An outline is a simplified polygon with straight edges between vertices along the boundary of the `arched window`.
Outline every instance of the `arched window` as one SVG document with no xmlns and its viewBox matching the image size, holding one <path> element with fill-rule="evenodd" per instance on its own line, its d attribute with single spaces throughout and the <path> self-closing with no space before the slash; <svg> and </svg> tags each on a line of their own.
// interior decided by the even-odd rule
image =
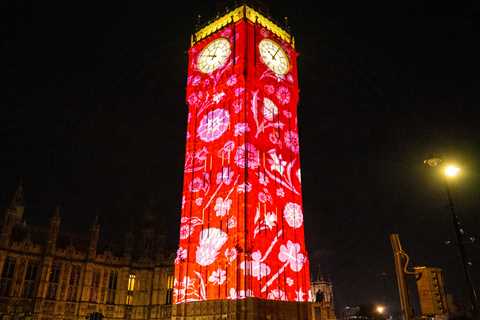
<svg viewBox="0 0 480 320">
<path fill-rule="evenodd" d="M 60 277 L 60 273 L 62 268 L 62 264 L 58 262 L 54 262 L 51 267 L 49 278 L 49 282 L 47 294 L 47 299 L 52 299 L 52 300 L 56 299 L 56 297 L 59 285 Z"/>
<path fill-rule="evenodd" d="M 127 291 L 126 304 L 131 305 L 133 302 L 133 295 L 135 287 L 136 277 L 137 276 L 133 273 L 130 273 L 129 276 L 128 280 Z"/>
<path fill-rule="evenodd" d="M 91 287 L 90 294 L 90 302 L 97 302 L 98 296 L 98 291 L 100 284 L 100 271 L 98 270 L 93 270 L 92 277 Z"/>
<path fill-rule="evenodd" d="M 67 296 L 67 301 L 76 301 L 77 297 L 77 294 L 80 281 L 81 270 L 81 266 L 79 265 L 72 265 L 71 268 L 70 278 L 68 283 Z"/>
<path fill-rule="evenodd" d="M 166 293 L 166 304 L 172 304 L 173 295 L 174 279 L 174 275 L 169 275 L 167 276 Z"/>
<path fill-rule="evenodd" d="M 27 269 L 25 275 L 22 293 L 22 297 L 27 298 L 32 298 L 34 295 L 35 290 L 37 283 L 39 265 L 38 261 L 31 260 L 29 261 L 28 262 Z"/>
<path fill-rule="evenodd" d="M 316 293 L 316 299 L 315 299 L 316 301 L 315 302 L 319 303 L 324 301 L 324 293 L 320 290 L 319 289 Z"/>
<path fill-rule="evenodd" d="M 3 269 L 1 276 L 0 285 L 0 296 L 10 296 L 11 287 L 14 274 L 15 270 L 15 266 L 16 262 L 15 258 L 8 256 L 5 261 Z"/>
<path fill-rule="evenodd" d="M 107 301 L 106 303 L 109 304 L 114 304 L 115 302 L 115 297 L 117 286 L 118 271 L 110 271 L 108 282 Z"/>
</svg>

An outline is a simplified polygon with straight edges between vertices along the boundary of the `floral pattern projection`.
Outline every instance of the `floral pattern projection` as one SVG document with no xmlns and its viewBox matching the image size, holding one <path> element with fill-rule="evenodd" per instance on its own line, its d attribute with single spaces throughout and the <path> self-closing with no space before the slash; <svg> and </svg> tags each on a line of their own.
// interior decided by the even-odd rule
<svg viewBox="0 0 480 320">
<path fill-rule="evenodd" d="M 230 25 L 192 47 L 189 52 L 189 71 L 187 89 L 187 100 L 189 108 L 183 197 L 179 247 L 177 251 L 174 299 L 177 303 L 216 299 L 241 299 L 247 297 L 291 301 L 306 301 L 310 299 L 309 269 L 304 237 L 299 147 L 296 110 L 298 99 L 296 51 L 260 26 L 239 20 L 235 25 Z M 230 56 L 225 64 L 209 74 L 199 71 L 196 62 L 199 52 L 210 42 L 219 37 L 227 38 L 232 46 Z M 290 58 L 290 71 L 284 75 L 277 75 L 263 64 L 258 52 L 258 42 L 266 37 L 280 43 Z"/>
</svg>

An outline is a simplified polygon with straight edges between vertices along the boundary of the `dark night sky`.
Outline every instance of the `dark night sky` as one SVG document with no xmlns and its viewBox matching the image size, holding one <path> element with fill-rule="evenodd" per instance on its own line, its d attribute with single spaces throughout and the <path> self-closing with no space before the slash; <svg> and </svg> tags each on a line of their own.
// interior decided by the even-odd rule
<svg viewBox="0 0 480 320">
<path fill-rule="evenodd" d="M 473 17 L 480 11 L 467 1 L 443 7 L 389 3 L 322 3 L 298 1 L 272 1 L 269 13 L 278 18 L 287 15 L 297 42 L 301 91 L 299 115 L 307 244 L 309 248 L 313 275 L 319 266 L 334 282 L 337 307 L 382 300 L 385 295 L 391 304 L 396 302 L 392 255 L 387 235 L 397 231 L 414 264 L 436 266 L 445 269 L 448 290 L 461 300 L 464 284 L 456 249 L 443 243 L 453 237 L 442 182 L 435 172 L 424 167 L 422 161 L 432 152 L 456 160 L 465 166 L 462 178 L 452 186 L 457 211 L 469 231 L 480 237 L 480 138 L 477 63 L 479 34 L 473 31 Z M 104 237 L 117 236 L 133 221 L 141 217 L 150 198 L 163 227 L 167 227 L 171 246 L 176 243 L 181 195 L 183 157 L 187 109 L 184 100 L 187 61 L 186 52 L 197 14 L 211 18 L 222 5 L 212 0 L 199 3 L 172 2 L 168 11 L 160 0 L 150 5 L 139 1 L 110 5 L 95 3 L 4 1 L 0 7 L 2 92 L 0 96 L 0 207 L 6 206 L 19 178 L 23 178 L 26 201 L 26 220 L 33 224 L 44 224 L 56 204 L 62 205 L 64 230 L 86 231 L 96 213 L 100 214 Z M 480 244 L 469 247 L 476 284 L 480 284 Z"/>
</svg>

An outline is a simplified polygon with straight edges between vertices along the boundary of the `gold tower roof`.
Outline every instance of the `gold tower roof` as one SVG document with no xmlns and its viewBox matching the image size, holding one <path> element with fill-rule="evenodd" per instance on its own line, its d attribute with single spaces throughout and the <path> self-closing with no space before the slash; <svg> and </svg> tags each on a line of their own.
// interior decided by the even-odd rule
<svg viewBox="0 0 480 320">
<path fill-rule="evenodd" d="M 294 37 L 285 30 L 259 12 L 255 10 L 247 5 L 241 5 L 222 16 L 205 26 L 201 28 L 192 35 L 191 42 L 191 46 L 203 39 L 214 33 L 228 24 L 234 22 L 236 22 L 244 18 L 254 23 L 258 23 L 292 46 L 294 48 Z"/>
</svg>

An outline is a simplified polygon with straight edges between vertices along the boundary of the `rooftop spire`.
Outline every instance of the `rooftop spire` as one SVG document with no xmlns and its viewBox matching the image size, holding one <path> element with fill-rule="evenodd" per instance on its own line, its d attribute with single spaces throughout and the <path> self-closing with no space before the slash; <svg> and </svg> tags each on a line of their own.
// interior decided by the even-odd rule
<svg viewBox="0 0 480 320">
<path fill-rule="evenodd" d="M 47 241 L 47 245 L 46 250 L 47 250 L 47 254 L 52 255 L 55 253 L 58 237 L 60 229 L 60 225 L 61 221 L 60 216 L 60 206 L 57 205 L 54 209 L 53 214 L 50 220 L 49 232 Z"/>
<path fill-rule="evenodd" d="M 318 269 L 316 279 L 316 281 L 318 281 L 322 280 L 323 276 L 322 278 L 320 265 L 319 263 L 317 267 Z"/>
<path fill-rule="evenodd" d="M 8 215 L 8 219 L 12 219 L 12 223 L 14 220 L 15 222 L 16 223 L 20 222 L 23 218 L 24 210 L 24 205 L 23 184 L 21 180 L 20 180 L 16 190 L 12 198 L 11 202 L 9 206 L 6 210 L 6 218 Z"/>
<path fill-rule="evenodd" d="M 24 200 L 23 185 L 23 181 L 20 179 L 19 183 L 15 192 L 12 198 L 11 205 L 10 203 L 10 208 L 23 207 L 24 205 Z"/>
<path fill-rule="evenodd" d="M 99 223 L 98 224 L 99 218 L 98 214 L 96 214 L 94 218 L 93 225 L 94 226 L 98 225 Z"/>
<path fill-rule="evenodd" d="M 60 206 L 58 205 L 56 206 L 55 206 L 52 217 L 52 219 L 59 219 L 60 217 Z"/>
</svg>

